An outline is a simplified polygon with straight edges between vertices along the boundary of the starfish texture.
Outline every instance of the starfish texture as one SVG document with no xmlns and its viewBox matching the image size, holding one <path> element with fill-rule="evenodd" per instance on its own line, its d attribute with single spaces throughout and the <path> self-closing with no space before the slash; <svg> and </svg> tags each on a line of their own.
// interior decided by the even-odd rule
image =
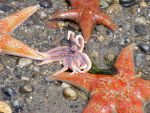
<svg viewBox="0 0 150 113">
<path fill-rule="evenodd" d="M 29 47 L 25 44 L 20 41 L 13 38 L 10 34 L 21 24 L 26 20 L 34 13 L 39 9 L 39 5 L 34 5 L 36 6 L 31 6 L 23 9 L 9 16 L 5 17 L 1 19 L 0 20 L 0 54 L 4 53 L 5 54 L 15 55 L 23 57 L 26 57 L 38 60 L 42 60 L 43 58 L 43 56 L 37 51 Z"/>
<path fill-rule="evenodd" d="M 142 78 L 136 77 L 136 76 L 134 64 L 133 51 L 134 45 L 130 45 L 122 50 L 116 61 L 115 66 L 118 71 L 118 73 L 113 76 L 98 74 L 92 74 L 86 73 L 80 74 L 82 73 L 75 74 L 70 76 L 68 72 L 67 72 L 47 78 L 47 79 L 52 80 L 66 81 L 67 82 L 72 84 L 76 86 L 81 86 L 90 92 L 90 99 L 88 104 L 84 110 L 83 109 L 83 113 L 134 113 L 144 113 L 144 103 L 148 101 L 150 98 L 150 81 L 141 79 Z"/>
<path fill-rule="evenodd" d="M 37 65 L 41 65 L 51 62 L 58 61 L 62 61 L 64 66 L 61 70 L 55 73 L 56 74 L 61 73 L 65 71 L 69 68 L 74 71 L 72 73 L 72 74 L 75 73 L 79 73 L 77 72 L 84 73 L 90 70 L 91 66 L 91 62 L 88 56 L 86 55 L 88 54 L 83 53 L 84 44 L 84 40 L 82 36 L 83 35 L 78 35 L 76 36 L 74 32 L 69 31 L 68 34 L 69 46 L 58 47 L 51 50 L 47 52 L 46 52 L 42 54 L 46 54 L 47 56 L 44 60 L 44 61 Z"/>
<path fill-rule="evenodd" d="M 111 19 L 99 9 L 100 1 L 101 0 L 69 0 L 71 3 L 72 9 L 68 10 L 69 11 L 60 12 L 56 12 L 52 18 L 53 19 L 60 18 L 65 19 L 69 19 L 74 21 L 79 24 L 83 33 L 83 38 L 84 36 L 85 41 L 88 41 L 90 37 L 95 24 L 102 24 L 106 26 L 112 30 L 114 31 L 117 27 L 116 25 L 112 23 Z"/>
</svg>

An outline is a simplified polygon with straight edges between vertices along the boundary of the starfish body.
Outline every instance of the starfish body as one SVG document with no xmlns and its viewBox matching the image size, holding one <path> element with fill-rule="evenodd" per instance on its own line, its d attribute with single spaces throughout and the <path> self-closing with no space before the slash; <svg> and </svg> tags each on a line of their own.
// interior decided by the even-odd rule
<svg viewBox="0 0 150 113">
<path fill-rule="evenodd" d="M 72 74 L 75 73 L 79 73 L 77 72 L 83 73 L 88 72 L 86 71 L 90 70 L 91 66 L 91 62 L 88 56 L 86 55 L 88 54 L 83 53 L 84 44 L 84 40 L 82 36 L 80 35 L 75 36 L 75 33 L 74 33 L 70 31 L 68 33 L 69 46 L 58 47 L 53 49 L 49 51 L 44 53 L 44 54 L 48 55 L 47 56 L 44 61 L 39 64 L 40 65 L 42 65 L 46 63 L 57 61 L 62 61 L 62 62 L 64 66 L 61 70 L 55 73 L 56 74 L 61 73 L 65 71 L 69 68 L 74 71 L 72 73 Z"/>
<path fill-rule="evenodd" d="M 102 24 L 106 26 L 112 30 L 114 31 L 117 27 L 116 25 L 112 23 L 111 19 L 99 9 L 100 2 L 99 4 L 99 1 L 101 0 L 70 0 L 72 8 L 73 9 L 67 10 L 69 11 L 60 12 L 56 12 L 52 18 L 54 19 L 56 18 L 69 19 L 74 21 L 79 24 L 83 33 L 83 38 L 84 36 L 85 41 L 88 41 L 91 35 L 92 31 L 94 27 L 94 25 L 98 24 Z"/>
<path fill-rule="evenodd" d="M 53 80 L 65 81 L 72 84 L 76 86 L 80 86 L 84 88 L 88 91 L 90 92 L 90 99 L 87 106 L 86 107 L 83 111 L 83 113 L 134 113 L 144 113 L 144 103 L 148 101 L 150 98 L 150 81 L 141 79 L 141 78 L 136 77 L 135 69 L 134 65 L 133 52 L 134 45 L 131 45 L 123 49 L 116 61 L 115 66 L 118 71 L 118 73 L 113 76 L 98 74 L 80 73 L 69 76 L 69 73 L 66 72 L 61 74 L 50 77 L 46 79 Z"/>
<path fill-rule="evenodd" d="M 31 48 L 25 44 L 20 41 L 13 38 L 10 34 L 21 24 L 26 20 L 34 13 L 39 9 L 39 5 L 34 5 L 36 6 L 31 6 L 23 9 L 9 16 L 5 17 L 1 19 L 0 20 L 0 54 L 7 54 L 19 56 L 24 57 L 26 57 L 38 60 L 42 60 L 43 58 L 44 57 L 40 54 L 41 53 Z"/>
</svg>

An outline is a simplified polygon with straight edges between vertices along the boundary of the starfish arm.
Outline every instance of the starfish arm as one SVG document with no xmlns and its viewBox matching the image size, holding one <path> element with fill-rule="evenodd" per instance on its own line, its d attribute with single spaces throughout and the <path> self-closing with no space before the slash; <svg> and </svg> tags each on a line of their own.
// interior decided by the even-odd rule
<svg viewBox="0 0 150 113">
<path fill-rule="evenodd" d="M 92 95 L 88 104 L 85 109 L 84 109 L 82 113 L 116 113 L 114 112 L 113 111 L 113 106 L 115 106 L 115 103 L 113 102 L 114 100 L 113 99 L 109 100 L 107 98 L 103 98 L 103 95 L 101 93 L 97 93 L 97 94 Z"/>
<path fill-rule="evenodd" d="M 54 19 L 60 18 L 63 19 L 69 19 L 75 21 L 79 19 L 79 10 L 75 9 L 72 9 L 67 11 L 61 12 L 59 12 L 59 11 L 55 13 L 53 17 L 51 18 Z"/>
<path fill-rule="evenodd" d="M 43 60 L 44 58 L 44 56 L 40 55 L 37 51 L 31 48 L 25 44 L 20 41 L 15 39 L 8 35 L 1 35 L 0 38 L 0 47 L 2 51 L 2 53 L 8 54 L 10 55 L 14 55 L 18 56 L 25 57 L 37 60 Z"/>
<path fill-rule="evenodd" d="M 118 28 L 117 27 L 107 15 L 100 11 L 98 11 L 95 16 L 96 23 L 99 24 L 103 24 L 104 25 L 110 29 L 114 31 Z"/>
<path fill-rule="evenodd" d="M 131 94 L 133 96 L 128 96 L 131 98 L 129 100 L 123 99 L 119 99 L 119 98 L 118 96 L 117 104 L 117 108 L 116 108 L 118 113 L 144 113 L 144 103 L 135 97 L 135 95 Z"/>
<path fill-rule="evenodd" d="M 131 45 L 125 48 L 123 48 L 116 61 L 115 66 L 118 71 L 120 74 L 117 75 L 120 76 L 118 75 L 122 76 L 128 76 L 130 78 L 134 78 L 136 73 L 135 72 L 134 59 L 133 52 L 135 45 L 136 44 L 131 44 Z"/>
<path fill-rule="evenodd" d="M 86 43 L 89 39 L 90 39 L 92 31 L 93 31 L 94 23 L 94 21 L 91 15 L 89 15 L 83 14 L 81 18 L 79 23 L 82 31 L 83 32 L 83 36 Z"/>
<path fill-rule="evenodd" d="M 72 8 L 76 8 L 81 7 L 84 5 L 84 1 L 80 0 L 69 0 L 71 3 Z"/>
<path fill-rule="evenodd" d="M 39 9 L 39 5 L 34 5 L 36 6 L 31 6 L 23 9 L 15 13 L 0 20 L 0 32 L 9 33 L 13 31 L 21 24 L 34 13 Z"/>
<path fill-rule="evenodd" d="M 91 86 L 95 80 L 100 76 L 98 75 L 97 75 L 86 73 L 76 73 L 72 75 L 69 75 L 72 73 L 66 72 L 62 73 L 61 73 L 54 76 L 50 76 L 46 79 L 51 81 L 55 80 L 62 81 L 64 81 L 74 85 L 74 86 L 78 86 L 83 88 L 87 90 L 88 91 L 92 90 L 91 89 Z"/>
<path fill-rule="evenodd" d="M 150 81 L 149 80 L 145 80 L 138 78 L 138 80 L 137 78 L 135 82 L 137 87 L 138 87 L 138 91 L 134 93 L 137 95 L 136 96 L 140 98 L 141 100 L 145 102 L 146 101 L 150 100 Z"/>
</svg>

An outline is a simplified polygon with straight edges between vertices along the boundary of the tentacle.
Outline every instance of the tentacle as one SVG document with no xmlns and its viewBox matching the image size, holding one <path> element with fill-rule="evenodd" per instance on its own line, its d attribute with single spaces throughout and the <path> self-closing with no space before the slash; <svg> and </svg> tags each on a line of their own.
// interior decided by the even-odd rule
<svg viewBox="0 0 150 113">
<path fill-rule="evenodd" d="M 63 57 L 56 57 L 54 58 L 45 58 L 42 62 L 35 64 L 38 65 L 42 65 L 54 62 L 59 61 L 61 61 L 65 58 Z"/>
<path fill-rule="evenodd" d="M 69 68 L 68 65 L 68 61 L 67 60 L 69 59 L 66 58 L 64 59 L 63 60 L 63 66 L 64 66 L 61 70 L 57 71 L 54 75 L 56 75 L 64 72 Z"/>
<path fill-rule="evenodd" d="M 49 54 L 60 51 L 68 51 L 69 47 L 67 46 L 63 46 L 61 47 L 57 47 L 50 50 L 46 52 L 44 52 L 42 53 Z"/>
<path fill-rule="evenodd" d="M 85 44 L 84 39 L 82 36 L 83 35 L 77 35 L 75 39 L 77 44 L 78 46 L 79 44 L 80 49 L 79 47 L 78 51 L 82 52 L 84 48 L 84 42 Z"/>
<path fill-rule="evenodd" d="M 92 66 L 92 64 L 90 58 L 86 55 L 88 54 L 83 53 L 79 54 L 81 55 L 82 59 L 86 62 L 87 66 L 84 70 L 84 72 L 86 72 L 90 70 Z"/>
</svg>

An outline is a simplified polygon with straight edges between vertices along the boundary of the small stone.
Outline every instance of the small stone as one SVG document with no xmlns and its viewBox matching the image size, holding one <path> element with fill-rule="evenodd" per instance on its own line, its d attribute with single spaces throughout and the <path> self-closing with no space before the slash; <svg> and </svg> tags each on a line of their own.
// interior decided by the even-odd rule
<svg viewBox="0 0 150 113">
<path fill-rule="evenodd" d="M 111 5 L 107 8 L 106 12 L 109 14 L 117 14 L 122 11 L 123 8 L 122 8 L 120 4 L 115 4 L 117 3 Z"/>
<path fill-rule="evenodd" d="M 67 88 L 71 86 L 70 85 L 64 82 L 63 81 L 62 86 L 63 88 Z"/>
<path fill-rule="evenodd" d="M 0 72 L 4 70 L 4 66 L 0 63 Z"/>
<path fill-rule="evenodd" d="M 142 43 L 138 44 L 138 47 L 143 51 L 148 54 L 150 53 L 150 44 L 147 44 Z"/>
<path fill-rule="evenodd" d="M 104 8 L 108 7 L 110 5 L 105 1 L 107 0 L 101 0 L 100 3 L 101 7 Z"/>
<path fill-rule="evenodd" d="M 12 89 L 8 87 L 4 87 L 3 89 L 2 87 L 2 90 L 5 95 L 9 97 L 12 97 L 16 95 L 16 92 Z"/>
<path fill-rule="evenodd" d="M 136 23 L 146 25 L 147 23 L 145 18 L 143 17 L 139 17 L 135 18 L 135 21 Z"/>
<path fill-rule="evenodd" d="M 105 37 L 101 35 L 96 38 L 101 42 L 104 41 Z"/>
<path fill-rule="evenodd" d="M 119 44 L 123 46 L 131 41 L 130 40 L 128 37 L 124 37 L 126 38 L 122 38 L 119 42 Z"/>
<path fill-rule="evenodd" d="M 17 59 L 11 56 L 5 55 L 3 56 L 2 56 L 0 60 L 3 62 L 1 63 L 5 65 L 3 66 L 7 66 L 11 67 L 17 64 Z"/>
<path fill-rule="evenodd" d="M 5 11 L 3 12 L 7 12 L 11 10 L 13 8 L 8 5 L 4 4 L 0 4 L 0 10 Z"/>
<path fill-rule="evenodd" d="M 94 50 L 90 52 L 89 55 L 90 57 L 97 58 L 99 54 L 97 51 Z"/>
<path fill-rule="evenodd" d="M 21 80 L 24 81 L 28 82 L 30 79 L 31 78 L 27 77 L 21 76 Z"/>
<path fill-rule="evenodd" d="M 135 25 L 135 31 L 139 34 L 145 36 L 147 35 L 147 31 L 145 26 L 141 24 L 137 24 L 139 25 Z"/>
<path fill-rule="evenodd" d="M 147 3 L 143 0 L 139 3 L 139 4 L 141 8 L 145 8 L 148 7 Z"/>
<path fill-rule="evenodd" d="M 78 95 L 76 91 L 69 87 L 68 87 L 63 90 L 63 94 L 66 99 L 73 100 L 77 100 L 78 99 Z"/>
<path fill-rule="evenodd" d="M 143 63 L 144 63 L 143 59 L 145 59 L 145 56 L 142 54 L 136 54 L 135 57 L 135 65 L 139 67 L 143 67 Z"/>
<path fill-rule="evenodd" d="M 39 4 L 40 4 L 41 7 L 46 8 L 51 8 L 52 7 L 52 3 L 51 0 L 41 0 Z"/>
<path fill-rule="evenodd" d="M 80 28 L 77 24 L 71 22 L 71 23 L 68 24 L 68 27 L 69 29 L 78 31 Z"/>
<path fill-rule="evenodd" d="M 10 107 L 7 103 L 0 101 L 0 113 L 12 113 L 12 111 Z"/>
<path fill-rule="evenodd" d="M 24 84 L 26 85 L 22 85 L 19 90 L 20 92 L 24 94 L 25 93 L 29 93 L 33 92 L 34 88 L 33 86 L 29 84 Z"/>
<path fill-rule="evenodd" d="M 28 66 L 28 65 L 32 64 L 33 61 L 31 59 L 25 58 L 20 58 L 18 64 L 20 67 Z"/>
<path fill-rule="evenodd" d="M 119 0 L 119 3 L 124 7 L 130 7 L 138 3 L 137 2 L 136 0 Z"/>
<path fill-rule="evenodd" d="M 40 18 L 43 19 L 47 17 L 46 13 L 43 11 L 40 13 Z"/>
<path fill-rule="evenodd" d="M 14 109 L 14 112 L 17 113 L 15 112 L 19 113 L 17 112 L 21 113 L 19 112 L 23 111 L 23 106 L 19 100 L 13 100 L 11 104 Z"/>
</svg>

